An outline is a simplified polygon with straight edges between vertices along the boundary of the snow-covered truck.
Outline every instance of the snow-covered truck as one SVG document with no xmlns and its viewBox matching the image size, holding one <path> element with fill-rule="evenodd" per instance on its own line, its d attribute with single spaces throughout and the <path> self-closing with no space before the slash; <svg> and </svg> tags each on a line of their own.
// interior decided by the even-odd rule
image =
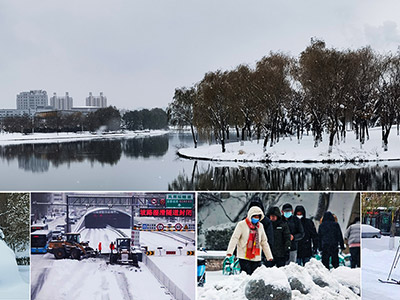
<svg viewBox="0 0 400 300">
<path fill-rule="evenodd" d="M 110 256 L 110 264 L 129 264 L 139 268 L 139 266 L 138 261 L 141 260 L 141 253 L 139 253 L 132 248 L 131 243 L 131 238 L 125 237 L 121 238 L 117 238 L 115 242 L 116 247 L 113 251 Z"/>
</svg>

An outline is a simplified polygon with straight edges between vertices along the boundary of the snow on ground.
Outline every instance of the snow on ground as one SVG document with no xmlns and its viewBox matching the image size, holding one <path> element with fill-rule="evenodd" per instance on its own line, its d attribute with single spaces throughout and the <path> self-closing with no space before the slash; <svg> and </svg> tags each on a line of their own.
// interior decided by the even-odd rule
<svg viewBox="0 0 400 300">
<path fill-rule="evenodd" d="M 158 247 L 162 247 L 167 250 L 175 250 L 179 247 L 183 247 L 185 251 L 186 250 L 195 250 L 194 245 L 189 242 L 186 247 L 185 241 L 189 241 L 184 239 L 179 236 L 174 235 L 173 232 L 151 232 L 141 231 L 140 234 L 140 242 L 142 246 L 147 246 L 149 250 L 157 250 Z M 194 239 L 194 232 L 191 234 L 193 235 L 192 239 Z"/>
<path fill-rule="evenodd" d="M 296 138 L 288 138 L 282 139 L 272 147 L 268 147 L 265 153 L 261 142 L 253 141 L 245 141 L 242 147 L 240 142 L 235 142 L 226 144 L 226 153 L 221 153 L 221 145 L 211 145 L 201 146 L 196 149 L 192 148 L 185 148 L 178 151 L 181 155 L 187 157 L 223 161 L 278 161 L 291 162 L 314 161 L 314 162 L 331 160 L 338 161 L 359 161 L 396 160 L 400 160 L 400 153 L 396 150 L 400 148 L 400 137 L 397 135 L 395 126 L 393 126 L 389 138 L 389 150 L 384 152 L 382 148 L 381 133 L 381 128 L 375 128 L 369 129 L 370 137 L 360 150 L 360 142 L 356 140 L 354 132 L 347 132 L 346 142 L 336 143 L 333 147 L 332 153 L 328 154 L 329 144 L 328 134 L 324 134 L 323 141 L 318 147 L 314 148 L 313 136 L 304 136 L 299 145 Z"/>
<path fill-rule="evenodd" d="M 395 237 L 394 250 L 389 250 L 389 243 L 390 237 L 383 235 L 381 239 L 371 238 L 362 238 L 362 291 L 363 299 L 369 300 L 384 299 L 399 299 L 400 285 L 388 284 L 379 282 L 378 279 L 386 280 L 390 271 L 397 249 L 400 244 L 400 237 Z M 400 266 L 397 266 L 397 268 L 393 270 L 391 277 L 397 280 L 400 280 Z"/>
<path fill-rule="evenodd" d="M 109 246 L 112 241 L 115 242 L 116 238 L 121 236 L 118 232 L 105 228 L 85 228 L 80 232 L 81 234 L 81 241 L 89 241 L 89 246 L 93 248 L 93 249 L 97 249 L 98 247 L 99 242 L 103 243 L 102 244 L 102 253 L 109 253 Z"/>
<path fill-rule="evenodd" d="M 206 286 L 198 288 L 198 299 L 226 299 L 233 300 L 246 299 L 245 294 L 245 290 L 246 284 L 252 279 L 262 279 L 266 283 L 283 288 L 288 288 L 289 279 L 296 278 L 303 283 L 309 294 L 302 294 L 296 290 L 292 290 L 292 299 L 296 300 L 299 299 L 303 300 L 310 299 L 362 299 L 356 293 L 360 291 L 360 269 L 352 269 L 345 267 L 341 267 L 330 271 L 325 268 L 320 261 L 313 259 L 303 267 L 293 263 L 282 268 L 272 268 L 260 267 L 250 276 L 242 272 L 241 274 L 228 276 L 222 275 L 222 271 L 206 272 Z M 324 287 L 315 284 L 316 278 L 328 285 Z M 346 281 L 346 285 L 341 283 Z"/>
<path fill-rule="evenodd" d="M 12 144 L 35 143 L 53 143 L 68 142 L 82 140 L 104 139 L 125 138 L 139 137 L 152 136 L 163 135 L 169 132 L 165 130 L 153 130 L 151 131 L 129 131 L 114 133 L 109 133 L 101 132 L 94 134 L 89 132 L 77 133 L 69 133 L 65 132 L 55 133 L 41 133 L 27 134 L 27 135 L 19 133 L 4 133 L 4 132 L 0 134 L 0 145 Z"/>
<path fill-rule="evenodd" d="M 29 299 L 29 277 L 27 282 L 26 279 L 26 273 L 22 276 L 17 265 L 14 252 L 10 249 L 4 241 L 0 239 L 0 299 Z"/>
<path fill-rule="evenodd" d="M 160 269 L 163 272 L 188 296 L 193 300 L 195 297 L 195 272 L 196 260 L 195 256 L 186 256 L 186 251 L 191 251 L 195 250 L 195 246 L 189 242 L 185 246 L 185 240 L 181 235 L 180 231 L 178 235 L 173 232 L 151 232 L 141 231 L 140 236 L 141 246 L 147 246 L 149 250 L 155 250 L 155 255 L 149 257 Z M 166 255 L 164 250 L 172 251 L 176 251 L 179 253 L 178 247 L 183 247 L 182 252 L 183 255 Z M 195 236 L 194 232 L 185 232 L 185 236 L 193 240 Z M 163 247 L 162 256 L 159 255 L 160 251 L 157 250 L 158 247 Z"/>
<path fill-rule="evenodd" d="M 164 289 L 147 268 L 144 264 L 140 264 L 142 272 L 135 272 L 135 267 L 116 265 L 107 265 L 104 260 L 96 259 L 87 259 L 79 261 L 70 259 L 56 260 L 50 254 L 33 256 L 32 267 L 32 300 L 48 300 L 53 299 L 68 300 L 72 299 L 77 300 L 85 300 L 89 299 L 100 300 L 107 299 L 164 300 L 171 300 L 171 296 L 167 295 Z"/>
<path fill-rule="evenodd" d="M 20 275 L 24 282 L 28 284 L 30 283 L 30 266 L 28 265 L 19 265 L 18 267 Z"/>
<path fill-rule="evenodd" d="M 195 248 L 193 244 L 189 243 L 185 246 L 185 239 L 173 232 L 143 232 L 140 233 L 141 244 L 150 247 L 147 249 L 156 251 L 155 256 L 149 257 L 175 284 L 190 297 L 193 299 L 195 298 L 195 269 L 196 261 L 194 256 L 186 256 L 186 251 L 193 251 Z M 101 240 L 103 248 L 102 253 L 108 253 L 109 251 L 108 245 L 118 237 L 120 237 L 118 233 L 110 229 L 90 228 L 92 229 L 85 228 L 81 233 L 81 239 L 85 241 L 89 241 L 89 245 L 95 249 Z M 182 256 L 177 256 L 173 255 L 169 256 L 165 255 L 165 250 L 175 251 L 179 252 L 178 247 L 183 247 L 182 252 Z M 185 232 L 185 236 L 194 240 L 194 232 Z M 160 251 L 157 251 L 157 247 L 163 247 L 162 256 L 158 256 Z M 127 229 L 120 230 L 129 236 L 131 230 Z"/>
<path fill-rule="evenodd" d="M 148 258 L 150 258 L 160 269 L 162 271 L 188 296 L 192 299 L 195 299 L 196 273 L 196 260 L 195 256 L 152 256 Z"/>
</svg>

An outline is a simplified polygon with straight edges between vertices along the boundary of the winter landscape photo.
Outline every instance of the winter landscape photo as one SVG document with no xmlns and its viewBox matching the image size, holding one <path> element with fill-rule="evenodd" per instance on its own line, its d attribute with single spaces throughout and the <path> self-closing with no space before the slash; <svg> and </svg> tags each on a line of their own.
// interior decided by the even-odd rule
<svg viewBox="0 0 400 300">
<path fill-rule="evenodd" d="M 30 260 L 29 249 L 30 245 L 29 230 L 30 196 L 28 193 L 0 193 L 0 299 L 9 299 L 28 300 L 30 289 Z"/>
<path fill-rule="evenodd" d="M 281 193 L 251 193 L 225 192 L 213 193 L 198 193 L 198 256 L 197 261 L 198 299 L 361 299 L 360 226 L 360 193 L 304 193 L 299 192 Z"/>
<path fill-rule="evenodd" d="M 0 189 L 17 191 L 71 190 L 75 191 L 160 190 L 399 190 L 400 157 L 396 150 L 399 146 L 399 91 L 400 55 L 398 49 L 400 38 L 397 13 L 399 2 L 391 0 L 385 5 L 373 1 L 297 2 L 254 1 L 251 5 L 237 1 L 154 1 L 150 3 L 137 1 L 71 1 L 62 4 L 48 0 L 33 5 L 29 0 L 1 2 L 2 76 L 0 87 L 0 167 L 2 171 Z"/>
<path fill-rule="evenodd" d="M 194 193 L 180 193 L 174 194 L 156 193 L 32 193 L 31 236 L 32 277 L 31 290 L 31 299 L 41 300 L 54 298 L 61 299 L 137 299 L 195 300 L 195 236 Z"/>
</svg>

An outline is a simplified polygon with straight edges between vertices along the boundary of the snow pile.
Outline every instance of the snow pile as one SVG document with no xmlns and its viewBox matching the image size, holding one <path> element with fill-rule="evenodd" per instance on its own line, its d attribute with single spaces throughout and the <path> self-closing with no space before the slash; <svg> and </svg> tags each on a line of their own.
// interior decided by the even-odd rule
<svg viewBox="0 0 400 300">
<path fill-rule="evenodd" d="M 336 269 L 331 270 L 333 277 L 337 279 L 339 283 L 350 288 L 351 290 L 357 294 L 361 294 L 360 285 L 360 273 L 361 269 L 360 268 L 356 269 L 351 269 L 347 267 L 341 266 Z M 359 273 L 358 276 L 354 276 L 356 271 L 360 272 Z"/>
<path fill-rule="evenodd" d="M 29 284 L 23 281 L 20 275 L 16 261 L 14 252 L 8 247 L 4 241 L 0 239 L 0 295 L 0 299 L 29 299 Z"/>
<path fill-rule="evenodd" d="M 360 269 L 352 269 L 344 267 L 329 271 L 324 267 L 320 261 L 313 259 L 304 267 L 291 263 L 290 265 L 280 268 L 267 268 L 263 266 L 259 268 L 250 276 L 242 272 L 240 275 L 228 276 L 216 282 L 211 280 L 207 282 L 207 274 L 206 277 L 206 285 L 202 288 L 198 288 L 198 293 L 199 299 L 227 299 L 231 300 L 248 299 L 253 299 L 249 293 L 249 289 L 252 287 L 259 290 L 264 288 L 260 283 L 261 280 L 266 287 L 264 291 L 273 290 L 269 295 L 261 299 L 333 299 L 337 300 L 342 299 L 361 299 L 359 294 L 360 290 Z M 287 296 L 286 291 L 292 292 Z"/>
<path fill-rule="evenodd" d="M 329 153 L 328 134 L 323 135 L 323 141 L 318 147 L 314 147 L 314 141 L 312 136 L 304 136 L 300 143 L 295 139 L 289 138 L 283 139 L 279 142 L 271 147 L 267 147 L 266 152 L 263 151 L 262 142 L 253 141 L 235 142 L 226 144 L 226 153 L 221 153 L 221 145 L 201 146 L 196 149 L 190 148 L 181 149 L 177 152 L 183 157 L 204 159 L 220 161 L 255 162 L 257 161 L 290 162 L 348 162 L 353 161 L 357 162 L 366 161 L 391 160 L 400 160 L 400 153 L 396 150 L 400 148 L 400 139 L 397 135 L 393 126 L 389 138 L 389 151 L 383 151 L 381 137 L 381 128 L 373 128 L 369 130 L 370 138 L 361 148 L 359 142 L 356 138 L 354 132 L 348 132 L 346 142 L 342 142 L 334 144 L 331 153 Z"/>
</svg>

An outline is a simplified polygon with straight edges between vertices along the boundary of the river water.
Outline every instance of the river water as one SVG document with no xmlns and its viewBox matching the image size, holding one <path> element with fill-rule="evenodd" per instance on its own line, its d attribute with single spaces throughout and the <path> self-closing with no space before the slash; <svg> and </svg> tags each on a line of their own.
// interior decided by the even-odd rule
<svg viewBox="0 0 400 300">
<path fill-rule="evenodd" d="M 172 132 L 166 135 L 140 138 L 82 141 L 48 144 L 28 144 L 0 146 L 0 189 L 4 191 L 138 191 L 197 190 L 357 190 L 398 190 L 400 185 L 400 162 L 355 164 L 255 164 L 239 165 L 232 163 L 221 163 L 181 159 L 176 154 L 176 148 L 193 146 L 190 133 L 180 133 Z"/>
</svg>

